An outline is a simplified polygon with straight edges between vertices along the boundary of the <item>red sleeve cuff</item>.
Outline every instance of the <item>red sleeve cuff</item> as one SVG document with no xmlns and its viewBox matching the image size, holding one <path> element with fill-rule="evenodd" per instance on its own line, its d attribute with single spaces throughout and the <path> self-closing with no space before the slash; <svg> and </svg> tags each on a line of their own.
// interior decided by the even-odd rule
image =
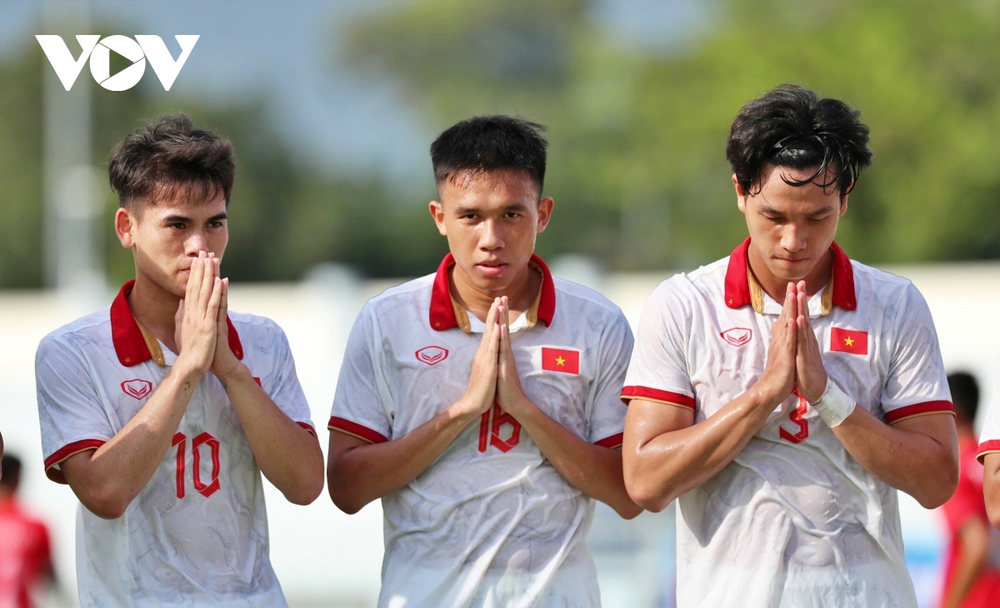
<svg viewBox="0 0 1000 608">
<path fill-rule="evenodd" d="M 890 424 L 894 424 L 902 420 L 924 415 L 944 413 L 954 415 L 954 406 L 950 401 L 931 401 L 898 408 L 886 413 L 886 422 Z"/>
<path fill-rule="evenodd" d="M 626 404 L 633 399 L 639 399 L 663 403 L 671 405 L 683 407 L 695 410 L 695 401 L 693 397 L 668 391 L 639 386 L 627 386 L 623 388 L 621 398 Z"/>
<path fill-rule="evenodd" d="M 331 416 L 330 420 L 328 424 L 328 429 L 344 433 L 361 439 L 371 444 L 387 442 L 388 438 L 378 432 L 356 423 L 336 416 Z"/>
<path fill-rule="evenodd" d="M 97 449 L 106 443 L 104 440 L 90 439 L 73 442 L 67 445 L 58 450 L 44 460 L 44 464 L 47 477 L 54 482 L 63 484 L 67 483 L 62 472 L 54 467 L 77 453 Z"/>
</svg>

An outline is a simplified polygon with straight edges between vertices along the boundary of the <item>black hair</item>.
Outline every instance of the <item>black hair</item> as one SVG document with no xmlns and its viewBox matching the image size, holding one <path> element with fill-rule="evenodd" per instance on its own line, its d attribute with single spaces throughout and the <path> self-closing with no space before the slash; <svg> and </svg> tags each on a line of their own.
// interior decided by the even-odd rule
<svg viewBox="0 0 1000 608">
<path fill-rule="evenodd" d="M 0 484 L 7 486 L 17 486 L 20 476 L 22 466 L 22 462 L 16 455 L 9 453 L 5 453 L 2 458 L 2 464 L 0 464 L 0 472 L 2 472 L 2 479 L 0 479 Z"/>
<path fill-rule="evenodd" d="M 474 173 L 509 170 L 525 172 L 537 184 L 539 197 L 543 187 L 546 165 L 546 151 L 548 143 L 541 133 L 545 129 L 542 125 L 506 115 L 488 115 L 475 117 L 459 122 L 442 133 L 431 145 L 430 150 L 435 182 L 438 186 L 448 180 L 454 179 L 459 173 L 470 171 Z"/>
<path fill-rule="evenodd" d="M 231 142 L 209 131 L 196 127 L 192 119 L 184 113 L 164 116 L 121 141 L 112 151 L 108 167 L 111 186 L 118 196 L 120 206 L 139 212 L 144 206 L 155 202 L 155 198 L 172 196 L 182 190 L 188 190 L 189 196 L 203 200 L 212 197 L 221 189 L 228 206 L 235 178 L 235 158 Z"/>
<path fill-rule="evenodd" d="M 948 375 L 947 379 L 951 393 L 954 406 L 958 414 L 969 422 L 974 422 L 978 409 L 980 394 L 978 383 L 974 376 L 966 372 L 958 372 Z"/>
<path fill-rule="evenodd" d="M 845 196 L 852 190 L 862 169 L 870 165 L 872 154 L 868 147 L 869 129 L 859 119 L 860 113 L 839 100 L 829 98 L 819 99 L 814 91 L 796 85 L 786 84 L 777 87 L 743 107 L 733 122 L 726 149 L 726 155 L 739 184 L 747 194 L 756 194 L 762 185 L 763 171 L 766 164 L 802 170 L 815 169 L 812 175 L 802 180 L 782 179 L 791 186 L 799 186 L 815 183 L 825 190 L 836 185 L 840 195 Z"/>
</svg>

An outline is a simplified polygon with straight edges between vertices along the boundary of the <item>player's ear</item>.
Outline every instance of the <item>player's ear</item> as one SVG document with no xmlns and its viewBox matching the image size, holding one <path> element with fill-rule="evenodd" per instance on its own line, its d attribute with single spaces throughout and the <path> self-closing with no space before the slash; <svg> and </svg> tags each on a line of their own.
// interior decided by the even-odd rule
<svg viewBox="0 0 1000 608">
<path fill-rule="evenodd" d="M 551 197 L 547 197 L 539 201 L 538 206 L 538 211 L 537 232 L 543 232 L 549 222 L 554 205 L 554 201 Z"/>
<path fill-rule="evenodd" d="M 739 210 L 744 213 L 746 212 L 745 204 L 746 194 L 735 173 L 731 175 L 731 180 L 734 186 L 737 197 L 737 202 Z"/>
<path fill-rule="evenodd" d="M 443 204 L 438 201 L 431 201 L 429 204 L 429 211 L 441 235 L 447 236 L 447 230 L 444 221 L 444 213 Z"/>
<path fill-rule="evenodd" d="M 130 211 L 124 208 L 120 208 L 116 211 L 115 218 L 115 231 L 123 247 L 131 249 L 134 245 L 134 241 L 133 232 L 137 224 L 136 219 Z"/>
<path fill-rule="evenodd" d="M 847 212 L 848 206 L 848 194 L 843 194 L 841 197 L 839 216 L 842 217 Z M 848 189 L 847 192 L 851 192 L 851 189 Z M 853 182 L 852 185 L 853 188 Z"/>
</svg>

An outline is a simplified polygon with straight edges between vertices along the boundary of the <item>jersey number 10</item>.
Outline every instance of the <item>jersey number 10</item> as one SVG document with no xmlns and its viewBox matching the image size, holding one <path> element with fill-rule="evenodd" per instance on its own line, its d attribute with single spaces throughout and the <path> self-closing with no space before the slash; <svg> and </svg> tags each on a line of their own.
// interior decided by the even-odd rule
<svg viewBox="0 0 1000 608">
<path fill-rule="evenodd" d="M 220 460 L 220 442 L 209 433 L 203 432 L 192 440 L 191 451 L 193 458 L 192 472 L 194 489 L 207 498 L 220 489 L 219 475 L 221 467 Z M 185 477 L 187 436 L 179 432 L 173 436 L 172 446 L 177 446 L 176 468 L 176 494 L 179 499 L 185 498 Z M 201 448 L 204 444 L 209 447 L 212 463 L 211 481 L 207 484 L 202 480 L 200 467 L 201 461 Z"/>
</svg>

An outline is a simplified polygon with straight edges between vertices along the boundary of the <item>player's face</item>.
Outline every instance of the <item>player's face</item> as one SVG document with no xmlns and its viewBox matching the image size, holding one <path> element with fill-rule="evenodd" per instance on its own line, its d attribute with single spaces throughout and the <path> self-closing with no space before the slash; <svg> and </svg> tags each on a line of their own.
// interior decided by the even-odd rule
<svg viewBox="0 0 1000 608">
<path fill-rule="evenodd" d="M 847 196 L 840 196 L 838 187 L 829 187 L 825 190 L 814 182 L 798 187 L 787 184 L 782 177 L 794 180 L 807 179 L 813 172 L 769 165 L 764 170 L 761 190 L 753 195 L 745 193 L 733 177 L 737 192 L 739 209 L 745 214 L 751 240 L 748 255 L 751 268 L 764 289 L 773 297 L 782 298 L 787 282 L 805 280 L 808 292 L 813 293 L 827 283 L 832 270 L 832 252 L 830 248 L 835 236 L 840 217 L 847 211 Z"/>
<path fill-rule="evenodd" d="M 119 209 L 116 215 L 116 231 L 123 246 L 133 250 L 136 269 L 136 280 L 169 293 L 178 298 L 184 297 L 191 264 L 201 251 L 210 252 L 222 259 L 228 240 L 226 201 L 221 191 L 208 200 L 189 197 L 187 190 L 181 190 L 172 198 L 146 205 L 138 214 L 125 209 Z"/>
<path fill-rule="evenodd" d="M 539 199 L 538 187 L 525 172 L 496 171 L 483 173 L 463 173 L 439 186 L 439 201 L 430 202 L 430 209 L 440 233 L 447 237 L 450 250 L 456 261 L 453 279 L 460 293 L 467 290 L 489 297 L 520 295 L 518 290 L 529 284 L 528 264 L 534 250 L 536 235 L 544 230 L 549 220 L 553 204 L 552 198 Z"/>
</svg>

